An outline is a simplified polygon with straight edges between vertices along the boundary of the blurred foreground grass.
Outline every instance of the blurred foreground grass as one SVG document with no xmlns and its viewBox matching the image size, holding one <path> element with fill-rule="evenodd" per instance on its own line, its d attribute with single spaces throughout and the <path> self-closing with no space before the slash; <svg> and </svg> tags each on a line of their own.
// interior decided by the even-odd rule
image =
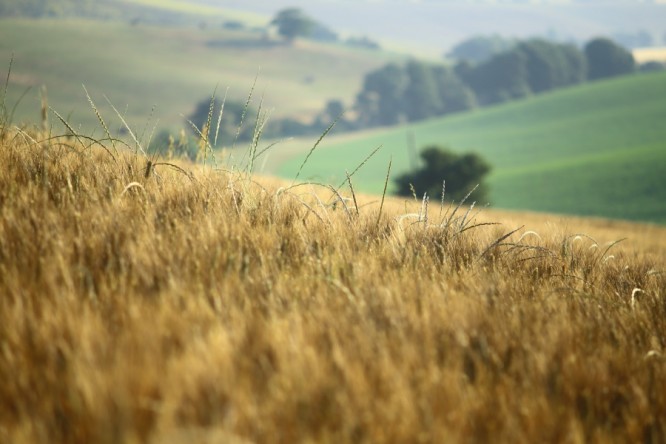
<svg viewBox="0 0 666 444">
<path fill-rule="evenodd" d="M 290 187 L 274 180 L 182 163 L 173 159 L 148 159 L 140 154 L 70 137 L 50 138 L 35 130 L 4 127 L 0 145 L 0 441 L 16 443 L 223 442 L 657 442 L 666 441 L 666 312 L 664 264 L 666 241 L 662 227 L 602 221 L 474 211 L 388 198 L 380 212 L 380 197 L 362 196 L 312 185 Z"/>
</svg>

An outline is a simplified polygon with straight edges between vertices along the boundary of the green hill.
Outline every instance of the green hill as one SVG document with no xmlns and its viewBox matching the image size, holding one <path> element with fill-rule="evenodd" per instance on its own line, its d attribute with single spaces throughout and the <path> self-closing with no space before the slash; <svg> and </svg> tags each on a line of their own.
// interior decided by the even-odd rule
<svg viewBox="0 0 666 444">
<path fill-rule="evenodd" d="M 408 134 L 413 133 L 419 147 L 429 144 L 447 145 L 458 151 L 475 151 L 487 158 L 494 168 L 489 178 L 493 205 L 500 208 L 521 209 L 650 221 L 666 223 L 666 99 L 666 72 L 622 78 L 589 84 L 496 107 L 407 126 L 329 138 L 311 157 L 301 175 L 317 180 L 340 182 L 346 169 L 350 171 L 375 147 L 383 144 L 383 149 L 355 175 L 355 186 L 361 191 L 381 193 L 389 157 L 393 158 L 393 176 L 409 168 L 407 141 Z M 293 177 L 303 158 L 302 154 L 285 161 L 276 171 L 282 176 Z"/>
<path fill-rule="evenodd" d="M 189 114 L 198 102 L 210 96 L 216 86 L 221 96 L 228 87 L 231 100 L 246 101 L 254 79 L 258 75 L 254 107 L 263 95 L 264 109 L 274 109 L 272 118 L 289 117 L 310 119 L 331 99 L 349 99 L 360 89 L 364 74 L 402 56 L 380 51 L 363 50 L 336 44 L 321 44 L 309 41 L 298 41 L 288 46 L 275 37 L 267 37 L 248 21 L 245 29 L 234 31 L 222 28 L 226 20 L 239 18 L 237 13 L 208 15 L 206 22 L 192 21 L 158 25 L 115 18 L 105 21 L 74 18 L 37 20 L 17 18 L 0 19 L 0 73 L 3 82 L 13 53 L 15 58 L 6 101 L 12 107 L 27 87 L 32 88 L 19 106 L 14 122 L 38 121 L 40 108 L 39 90 L 42 84 L 47 86 L 50 105 L 64 116 L 70 115 L 73 126 L 82 125 L 85 132 L 98 128 L 97 120 L 90 108 L 81 85 L 85 84 L 105 116 L 112 120 L 114 112 L 105 104 L 104 94 L 126 115 L 126 120 L 133 126 L 144 127 L 154 105 L 156 109 L 151 126 L 158 117 L 162 126 L 183 127 L 181 114 Z M 176 2 L 166 2 L 162 11 L 169 12 Z M 134 0 L 147 5 L 155 2 Z"/>
</svg>

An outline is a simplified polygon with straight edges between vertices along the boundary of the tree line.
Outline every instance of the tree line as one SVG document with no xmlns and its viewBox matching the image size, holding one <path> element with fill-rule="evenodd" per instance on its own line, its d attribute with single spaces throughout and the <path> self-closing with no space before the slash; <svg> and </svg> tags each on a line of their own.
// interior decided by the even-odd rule
<svg viewBox="0 0 666 444">
<path fill-rule="evenodd" d="M 356 96 L 354 107 L 357 115 L 355 125 L 359 128 L 388 125 L 416 121 L 516 99 L 588 81 L 633 73 L 637 68 L 632 53 L 607 38 L 594 38 L 581 49 L 571 44 L 563 44 L 540 39 L 533 39 L 517 42 L 509 48 L 486 56 L 478 61 L 462 60 L 452 66 L 435 65 L 413 60 L 403 65 L 391 63 L 369 73 L 365 76 L 362 89 Z"/>
<path fill-rule="evenodd" d="M 356 95 L 352 113 L 345 114 L 343 101 L 336 99 L 330 100 L 310 124 L 287 118 L 269 121 L 263 129 L 263 138 L 320 134 L 333 122 L 337 131 L 348 131 L 417 121 L 517 99 L 584 82 L 631 73 L 636 70 L 636 63 L 630 52 L 606 38 L 597 38 L 588 42 L 582 49 L 570 44 L 557 43 L 541 39 L 533 39 L 495 46 L 503 49 L 487 53 L 476 62 L 465 59 L 451 66 L 412 60 L 404 64 L 390 63 L 365 75 L 361 91 Z M 243 128 L 239 134 L 234 125 L 240 124 L 243 111 L 250 120 L 256 115 L 256 109 L 244 109 L 243 104 L 227 102 L 225 107 L 226 123 L 231 126 L 220 130 L 220 140 L 224 145 L 234 140 L 242 142 L 252 138 L 251 128 Z M 201 129 L 209 114 L 210 100 L 206 99 L 199 103 L 189 120 Z M 220 109 L 221 103 L 216 103 L 214 109 Z"/>
</svg>

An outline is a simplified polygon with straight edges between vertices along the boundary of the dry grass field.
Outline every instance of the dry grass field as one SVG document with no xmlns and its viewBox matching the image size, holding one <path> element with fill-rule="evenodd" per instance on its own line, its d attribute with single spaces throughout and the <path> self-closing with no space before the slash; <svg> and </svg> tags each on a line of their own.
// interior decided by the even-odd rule
<svg viewBox="0 0 666 444">
<path fill-rule="evenodd" d="M 50 138 L 38 131 L 4 126 L 0 143 L 0 443 L 145 443 L 346 442 L 371 443 L 512 442 L 666 442 L 666 230 L 659 226 L 488 211 L 480 214 L 437 204 L 358 196 L 343 188 L 344 200 L 327 188 L 310 184 L 296 187 L 235 172 L 165 159 L 150 162 L 145 156 L 80 138 Z"/>
</svg>

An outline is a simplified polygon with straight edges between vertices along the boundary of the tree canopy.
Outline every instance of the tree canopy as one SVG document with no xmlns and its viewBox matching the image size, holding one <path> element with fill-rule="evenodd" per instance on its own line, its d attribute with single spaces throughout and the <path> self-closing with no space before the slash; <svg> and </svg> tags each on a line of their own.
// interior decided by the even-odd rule
<svg viewBox="0 0 666 444">
<path fill-rule="evenodd" d="M 460 203 L 474 187 L 478 185 L 472 198 L 476 202 L 488 203 L 488 189 L 483 180 L 485 176 L 491 169 L 490 165 L 481 157 L 475 153 L 457 154 L 449 150 L 435 145 L 431 145 L 422 150 L 420 154 L 423 164 L 418 170 L 403 174 L 394 180 L 397 187 L 396 194 L 404 196 L 411 196 L 413 189 L 419 197 L 426 193 L 431 198 L 442 199 L 443 184 L 445 184 L 445 197 Z"/>
<path fill-rule="evenodd" d="M 358 113 L 358 127 L 368 127 L 382 125 L 392 125 L 405 121 L 416 121 L 470 109 L 478 105 L 488 105 L 516 99 L 585 81 L 587 76 L 587 59 L 580 49 L 572 45 L 551 42 L 541 39 L 532 39 L 513 43 L 510 49 L 498 53 L 483 62 L 475 64 L 465 60 L 460 61 L 454 68 L 412 60 L 403 65 L 392 63 L 368 73 L 364 79 L 363 88 L 356 98 L 355 108 Z"/>
<path fill-rule="evenodd" d="M 408 121 L 416 121 L 440 114 L 442 108 L 442 104 L 433 73 L 433 69 L 425 64 L 415 61 L 411 61 L 406 64 L 405 70 L 407 77 L 407 84 L 402 97 L 403 105 Z"/>
<path fill-rule="evenodd" d="M 539 93 L 574 84 L 579 83 L 585 80 L 587 71 L 587 62 L 585 57 L 579 49 L 572 45 L 555 43 L 540 39 L 531 39 L 517 43 L 511 50 L 505 51 L 476 66 L 467 66 L 461 65 L 457 70 L 462 79 L 472 88 L 477 95 L 480 103 L 485 104 L 490 104 L 523 97 L 533 93 Z"/>
<path fill-rule="evenodd" d="M 458 112 L 474 108 L 476 105 L 476 97 L 473 91 L 461 81 L 455 72 L 444 66 L 438 66 L 433 68 L 433 75 L 441 106 L 439 114 L 446 114 Z"/>
<path fill-rule="evenodd" d="M 586 44 L 584 49 L 589 67 L 588 79 L 594 80 L 628 74 L 635 71 L 635 61 L 631 52 L 607 38 L 595 38 Z"/>
<path fill-rule="evenodd" d="M 551 42 L 541 39 L 530 39 L 519 44 L 516 49 L 526 55 L 527 81 L 532 92 L 537 93 L 550 90 L 584 81 L 586 74 L 586 59 L 579 49 L 571 45 L 565 45 Z"/>
<path fill-rule="evenodd" d="M 356 101 L 356 109 L 359 114 L 359 119 L 362 126 L 393 125 L 401 122 L 404 117 L 403 95 L 408 81 L 407 74 L 403 68 L 395 63 L 391 63 L 367 74 L 364 79 L 363 89 L 358 95 Z"/>
<path fill-rule="evenodd" d="M 299 8 L 287 8 L 279 11 L 271 22 L 271 24 L 276 26 L 279 34 L 287 40 L 292 42 L 296 37 L 303 36 L 308 36 L 315 26 L 315 22 L 309 17 Z"/>
<path fill-rule="evenodd" d="M 527 58 L 525 54 L 516 50 L 511 50 L 497 55 L 468 72 L 467 76 L 464 80 L 472 89 L 478 97 L 479 103 L 484 104 L 498 103 L 526 96 L 531 93 L 527 79 L 528 74 L 527 67 Z"/>
<path fill-rule="evenodd" d="M 359 115 L 359 126 L 392 125 L 406 121 L 416 121 L 431 117 L 469 109 L 475 106 L 474 93 L 448 68 L 412 60 L 403 66 L 391 63 L 369 73 L 365 77 L 362 91 L 357 95 L 355 108 Z"/>
</svg>

